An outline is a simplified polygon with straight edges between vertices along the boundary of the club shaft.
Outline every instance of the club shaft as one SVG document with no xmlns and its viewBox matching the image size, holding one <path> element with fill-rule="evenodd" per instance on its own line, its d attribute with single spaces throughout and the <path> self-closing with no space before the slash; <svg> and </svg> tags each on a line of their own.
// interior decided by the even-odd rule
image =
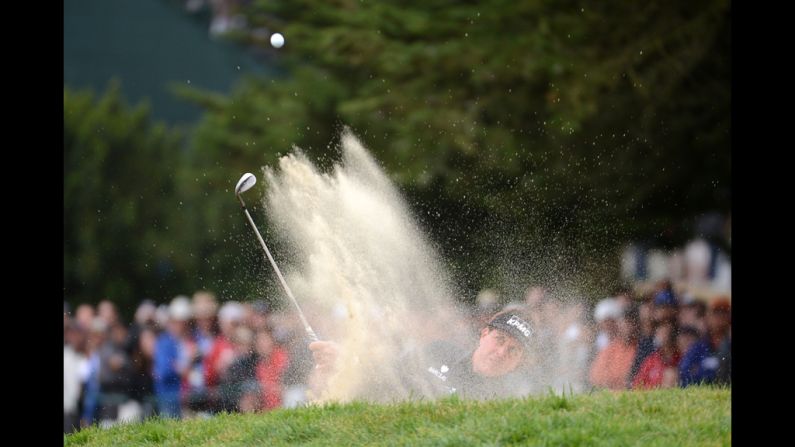
<svg viewBox="0 0 795 447">
<path fill-rule="evenodd" d="M 261 245 L 283 288 L 290 299 L 298 311 L 298 315 L 308 335 L 312 341 L 318 341 L 319 339 L 307 321 L 297 301 L 294 297 L 282 274 L 265 243 L 259 231 L 244 204 L 243 206 L 243 210 Z"/>
</svg>

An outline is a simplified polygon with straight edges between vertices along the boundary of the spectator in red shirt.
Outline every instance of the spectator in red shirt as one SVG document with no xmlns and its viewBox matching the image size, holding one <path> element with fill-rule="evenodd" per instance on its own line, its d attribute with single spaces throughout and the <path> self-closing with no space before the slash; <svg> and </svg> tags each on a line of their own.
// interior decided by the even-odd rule
<svg viewBox="0 0 795 447">
<path fill-rule="evenodd" d="M 656 347 L 655 351 L 646 358 L 642 363 L 639 370 L 632 383 L 632 389 L 643 389 L 676 387 L 678 383 L 678 367 L 681 357 L 677 344 L 676 331 L 673 322 L 669 320 L 660 322 L 655 330 L 654 343 Z"/>
<path fill-rule="evenodd" d="M 280 345 L 276 344 L 269 330 L 265 329 L 261 329 L 256 333 L 255 348 L 259 358 L 256 368 L 256 377 L 262 391 L 262 409 L 267 411 L 281 406 L 283 388 L 283 376 L 288 364 L 288 356 L 286 351 Z"/>
</svg>

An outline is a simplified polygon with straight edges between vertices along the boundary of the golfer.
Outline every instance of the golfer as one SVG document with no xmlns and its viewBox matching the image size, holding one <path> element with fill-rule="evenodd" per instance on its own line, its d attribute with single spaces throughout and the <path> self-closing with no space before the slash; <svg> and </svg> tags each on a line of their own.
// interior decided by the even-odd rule
<svg viewBox="0 0 795 447">
<path fill-rule="evenodd" d="M 405 385 L 418 395 L 434 397 L 456 394 L 466 398 L 483 399 L 516 395 L 515 385 L 521 377 L 521 366 L 528 357 L 533 344 L 533 331 L 525 318 L 518 312 L 500 312 L 490 319 L 488 323 L 480 330 L 477 345 L 468 351 L 446 342 L 436 342 L 426 347 L 421 355 L 416 357 L 419 361 L 399 359 L 395 365 Z M 316 341 L 309 344 L 316 366 L 316 372 L 327 377 L 335 372 L 340 346 L 332 341 Z"/>
</svg>

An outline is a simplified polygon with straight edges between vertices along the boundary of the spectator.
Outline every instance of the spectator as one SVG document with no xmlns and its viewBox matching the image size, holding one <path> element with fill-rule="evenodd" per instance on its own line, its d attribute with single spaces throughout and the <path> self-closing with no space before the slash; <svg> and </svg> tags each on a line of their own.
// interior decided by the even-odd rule
<svg viewBox="0 0 795 447">
<path fill-rule="evenodd" d="M 256 332 L 255 341 L 255 347 L 257 356 L 256 373 L 256 377 L 260 386 L 262 403 L 261 408 L 265 410 L 271 410 L 281 406 L 284 389 L 283 382 L 283 375 L 286 369 L 288 362 L 287 352 L 280 346 L 276 344 L 271 333 L 266 329 L 261 329 Z"/>
<path fill-rule="evenodd" d="M 239 302 L 230 301 L 222 305 L 218 313 L 220 332 L 215 339 L 209 353 L 204 362 L 205 384 L 208 390 L 211 408 L 215 411 L 223 405 L 223 396 L 218 392 L 221 376 L 225 373 L 234 358 L 235 350 L 232 340 L 236 329 L 241 325 L 244 315 L 243 309 Z"/>
<path fill-rule="evenodd" d="M 164 417 L 180 418 L 182 414 L 180 400 L 180 393 L 182 377 L 186 373 L 187 367 L 186 356 L 180 340 L 188 332 L 188 321 L 191 316 L 190 304 L 185 297 L 176 297 L 170 304 L 166 330 L 159 335 L 155 346 L 155 354 L 153 366 L 153 372 L 154 386 L 159 414 Z"/>
<path fill-rule="evenodd" d="M 64 433 L 69 433 L 75 430 L 79 425 L 79 402 L 82 389 L 82 384 L 80 372 L 86 359 L 80 348 L 82 336 L 83 338 L 82 329 L 71 319 L 67 322 L 64 333 Z"/>
<path fill-rule="evenodd" d="M 700 333 L 705 333 L 706 329 L 706 324 L 705 320 L 707 307 L 706 303 L 702 300 L 694 299 L 681 307 L 678 317 L 678 321 L 679 327 L 689 326 L 694 327 L 699 330 Z"/>
<path fill-rule="evenodd" d="M 611 341 L 603 350 L 598 353 L 591 367 L 589 378 L 592 385 L 597 388 L 606 388 L 612 390 L 619 390 L 628 388 L 628 377 L 637 348 L 638 326 L 637 308 L 630 308 L 619 321 L 617 337 Z"/>
<path fill-rule="evenodd" d="M 655 330 L 654 343 L 656 349 L 642 363 L 637 374 L 632 383 L 632 389 L 648 389 L 661 387 L 668 388 L 677 386 L 678 380 L 678 365 L 681 358 L 676 339 L 676 329 L 673 323 L 668 320 L 660 323 Z"/>
<path fill-rule="evenodd" d="M 644 301 L 638 305 L 640 330 L 639 335 L 638 347 L 629 376 L 630 382 L 634 381 L 642 363 L 655 349 L 654 341 L 655 339 L 655 322 L 652 313 L 652 302 Z"/>
<path fill-rule="evenodd" d="M 720 363 L 719 348 L 729 336 L 731 322 L 730 305 L 727 299 L 718 299 L 712 303 L 707 314 L 707 333 L 691 346 L 684 356 L 680 365 L 680 386 L 686 386 L 699 383 L 714 383 L 718 381 L 718 370 Z M 727 357 L 725 352 L 722 357 Z"/>
</svg>

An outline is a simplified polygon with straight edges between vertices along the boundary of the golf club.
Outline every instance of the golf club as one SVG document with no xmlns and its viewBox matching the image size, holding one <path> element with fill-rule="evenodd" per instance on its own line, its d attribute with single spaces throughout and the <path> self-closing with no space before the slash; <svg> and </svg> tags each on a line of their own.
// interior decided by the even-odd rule
<svg viewBox="0 0 795 447">
<path fill-rule="evenodd" d="M 319 339 L 307 321 L 298 303 L 294 297 L 281 272 L 274 260 L 261 235 L 251 217 L 241 196 L 242 193 L 250 189 L 256 182 L 256 177 L 250 173 L 245 173 L 238 182 L 235 188 L 235 193 L 242 206 L 244 212 L 260 243 L 284 290 L 295 306 L 302 323 L 303 323 L 305 330 L 312 341 L 318 341 Z"/>
</svg>

